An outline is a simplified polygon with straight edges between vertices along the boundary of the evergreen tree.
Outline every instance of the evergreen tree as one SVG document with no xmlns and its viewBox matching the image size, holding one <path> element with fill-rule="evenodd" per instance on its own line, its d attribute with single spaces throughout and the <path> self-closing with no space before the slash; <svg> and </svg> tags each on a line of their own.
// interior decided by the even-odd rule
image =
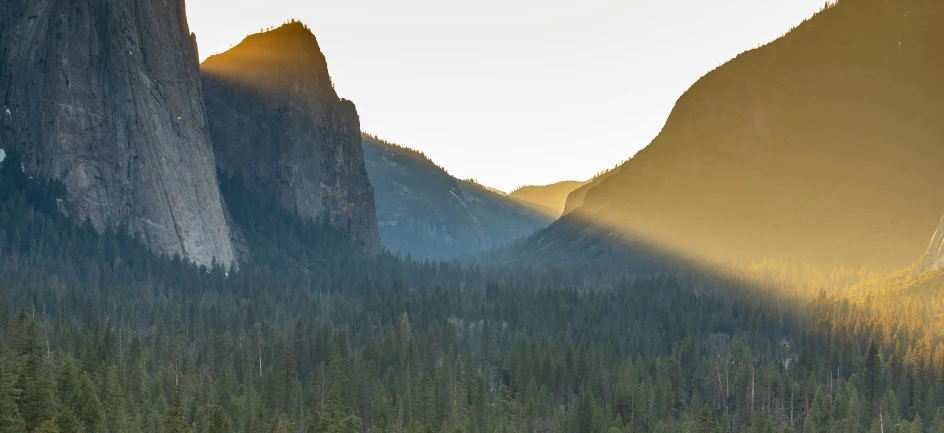
<svg viewBox="0 0 944 433">
<path fill-rule="evenodd" d="M 15 387 L 12 368 L 13 368 L 13 361 L 5 348 L 2 340 L 0 340 L 0 433 L 17 433 L 25 431 L 25 423 L 20 413 L 17 401 L 20 391 Z"/>
<path fill-rule="evenodd" d="M 18 380 L 17 388 L 21 390 L 18 401 L 19 411 L 22 415 L 27 430 L 32 430 L 36 428 L 46 420 L 51 420 L 53 416 L 53 398 L 49 381 L 49 375 L 44 366 L 45 353 L 40 345 L 36 322 L 29 321 L 24 339 L 22 341 L 21 356 L 25 365 Z"/>
<path fill-rule="evenodd" d="M 184 408 L 179 384 L 175 384 L 174 390 L 167 413 L 165 417 L 165 433 L 190 433 L 190 428 L 187 419 L 187 415 Z"/>
<path fill-rule="evenodd" d="M 869 347 L 865 359 L 865 393 L 868 404 L 869 411 L 869 420 L 873 420 L 874 411 L 878 396 L 880 394 L 879 385 L 879 358 L 878 349 L 874 341 L 870 341 Z"/>
<path fill-rule="evenodd" d="M 722 427 L 718 420 L 714 411 L 709 406 L 705 405 L 700 411 L 695 426 L 695 433 L 722 433 Z"/>
</svg>

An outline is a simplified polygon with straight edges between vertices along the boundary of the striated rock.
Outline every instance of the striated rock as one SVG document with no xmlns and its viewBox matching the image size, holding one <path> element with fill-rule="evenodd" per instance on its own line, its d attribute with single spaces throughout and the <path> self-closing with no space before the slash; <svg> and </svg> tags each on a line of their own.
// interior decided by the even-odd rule
<svg viewBox="0 0 944 433">
<path fill-rule="evenodd" d="M 21 152 L 26 170 L 62 180 L 67 188 L 70 213 L 80 219 L 88 218 L 99 231 L 110 223 L 127 225 L 158 253 L 177 254 L 205 266 L 214 260 L 229 266 L 235 258 L 223 212 L 216 177 L 214 158 L 207 132 L 195 44 L 188 28 L 183 0 L 0 0 L 0 148 Z"/>
<path fill-rule="evenodd" d="M 918 274 L 922 274 L 935 271 L 944 268 L 944 218 L 936 231 L 926 252 L 917 265 L 915 272 Z"/>
<path fill-rule="evenodd" d="M 301 23 L 292 23 L 268 32 L 250 36 L 230 51 L 208 58 L 202 66 L 203 86 L 211 135 L 219 169 L 226 174 L 241 174 L 251 188 L 262 197 L 275 197 L 282 208 L 307 218 L 328 220 L 336 227 L 349 230 L 355 241 L 373 253 L 381 249 L 372 187 L 367 174 L 361 147 L 359 118 L 353 102 L 338 98 L 329 76 L 325 58 L 314 35 Z"/>
</svg>

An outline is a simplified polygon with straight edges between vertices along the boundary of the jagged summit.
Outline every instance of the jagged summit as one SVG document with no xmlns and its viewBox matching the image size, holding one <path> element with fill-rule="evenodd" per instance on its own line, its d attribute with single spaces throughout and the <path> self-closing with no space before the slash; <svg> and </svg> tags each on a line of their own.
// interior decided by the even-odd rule
<svg viewBox="0 0 944 433">
<path fill-rule="evenodd" d="M 226 52 L 209 57 L 200 67 L 204 74 L 249 85 L 256 90 L 269 94 L 276 91 L 282 96 L 297 92 L 314 93 L 337 98 L 328 73 L 328 65 L 315 36 L 307 26 L 297 21 L 292 21 L 272 30 L 248 36 L 239 44 Z"/>
<path fill-rule="evenodd" d="M 298 22 L 291 22 L 276 29 L 250 36 L 229 51 L 208 58 L 202 65 L 203 84 L 210 132 L 219 169 L 226 175 L 241 174 L 259 197 L 276 200 L 283 209 L 314 220 L 327 220 L 335 227 L 350 231 L 355 241 L 371 251 L 379 253 L 381 246 L 375 211 L 373 189 L 368 179 L 361 146 L 359 117 L 353 102 L 339 98 L 332 86 L 327 64 L 315 37 L 307 27 Z"/>
</svg>

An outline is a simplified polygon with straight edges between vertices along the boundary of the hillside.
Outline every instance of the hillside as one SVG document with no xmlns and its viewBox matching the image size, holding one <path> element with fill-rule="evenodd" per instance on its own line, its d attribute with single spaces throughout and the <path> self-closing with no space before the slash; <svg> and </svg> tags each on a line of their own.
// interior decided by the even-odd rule
<svg viewBox="0 0 944 433">
<path fill-rule="evenodd" d="M 643 150 L 588 192 L 577 217 L 585 227 L 597 226 L 681 255 L 753 261 L 770 258 L 824 265 L 899 267 L 912 264 L 925 250 L 944 209 L 944 173 L 939 166 L 944 154 L 944 103 L 944 56 L 944 16 L 935 2 L 909 1 L 850 0 L 826 9 L 776 41 L 743 54 L 704 76 L 681 96 L 660 134 Z M 551 228 L 538 236 L 547 241 L 574 231 Z"/>
<path fill-rule="evenodd" d="M 506 244 L 517 238 L 528 235 L 550 223 L 551 219 L 524 203 L 492 191 L 474 182 L 456 179 L 420 152 L 364 135 L 363 145 L 368 174 L 374 187 L 380 233 L 383 244 L 388 250 L 411 255 L 416 258 L 453 258 Z"/>
<path fill-rule="evenodd" d="M 552 217 L 556 218 L 563 214 L 568 197 L 573 191 L 585 185 L 590 182 L 570 181 L 565 181 L 547 185 L 539 186 L 532 185 L 520 187 L 508 195 L 512 197 L 538 205 L 553 211 Z"/>
</svg>

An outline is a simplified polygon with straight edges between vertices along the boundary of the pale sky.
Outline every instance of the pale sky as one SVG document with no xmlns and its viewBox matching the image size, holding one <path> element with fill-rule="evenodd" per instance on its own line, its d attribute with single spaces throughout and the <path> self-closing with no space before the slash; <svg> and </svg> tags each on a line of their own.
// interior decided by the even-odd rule
<svg viewBox="0 0 944 433">
<path fill-rule="evenodd" d="M 823 0 L 384 0 L 187 0 L 189 20 L 203 58 L 238 44 L 246 35 L 294 18 L 306 23 L 318 38 L 339 95 L 356 103 L 364 132 L 422 151 L 458 178 L 473 178 L 507 192 L 521 185 L 585 179 L 632 156 L 658 133 L 678 97 L 698 78 L 743 51 L 773 40 L 823 7 Z"/>
</svg>

